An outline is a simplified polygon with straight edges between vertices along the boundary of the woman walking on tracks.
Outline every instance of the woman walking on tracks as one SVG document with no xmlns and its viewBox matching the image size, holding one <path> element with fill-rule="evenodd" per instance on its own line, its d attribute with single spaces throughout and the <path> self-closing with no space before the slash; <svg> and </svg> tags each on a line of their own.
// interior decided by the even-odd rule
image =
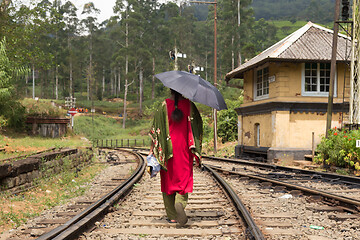
<svg viewBox="0 0 360 240">
<path fill-rule="evenodd" d="M 188 198 L 188 193 L 193 192 L 193 167 L 194 157 L 196 160 L 196 165 L 200 166 L 202 136 L 202 119 L 194 103 L 183 97 L 177 92 L 171 89 L 171 97 L 165 100 L 161 107 L 156 112 L 150 134 L 152 138 L 152 145 L 149 153 L 154 155 L 162 167 L 160 172 L 161 178 L 161 189 L 167 216 L 170 223 L 177 223 L 181 226 L 185 225 L 187 221 L 187 217 L 184 210 L 187 204 Z"/>
</svg>

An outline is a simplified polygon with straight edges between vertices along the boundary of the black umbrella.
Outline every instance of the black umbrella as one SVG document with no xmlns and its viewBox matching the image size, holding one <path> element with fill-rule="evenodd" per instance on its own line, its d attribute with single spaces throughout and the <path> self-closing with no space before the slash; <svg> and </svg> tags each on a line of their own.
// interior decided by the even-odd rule
<svg viewBox="0 0 360 240">
<path fill-rule="evenodd" d="M 210 83 L 199 76 L 183 71 L 170 71 L 161 73 L 155 75 L 165 86 L 174 90 L 178 92 L 191 101 L 198 102 L 218 110 L 227 109 L 227 107 L 223 97 L 216 87 L 215 87 Z"/>
</svg>

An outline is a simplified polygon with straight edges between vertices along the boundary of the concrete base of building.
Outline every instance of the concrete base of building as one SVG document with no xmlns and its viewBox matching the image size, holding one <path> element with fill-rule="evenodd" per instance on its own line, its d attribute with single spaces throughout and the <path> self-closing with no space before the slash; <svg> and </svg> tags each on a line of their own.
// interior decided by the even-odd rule
<svg viewBox="0 0 360 240">
<path fill-rule="evenodd" d="M 236 146 L 235 147 L 235 157 L 237 158 L 241 158 L 243 154 L 244 154 L 256 157 L 260 157 L 267 161 L 267 153 L 269 148 L 267 147 L 258 147 L 242 145 L 238 145 Z"/>
<path fill-rule="evenodd" d="M 273 162 L 279 160 L 305 160 L 305 155 L 311 155 L 313 150 L 309 149 L 289 148 L 269 148 L 267 153 L 268 161 Z"/>
<path fill-rule="evenodd" d="M 311 155 L 312 151 L 311 149 L 288 148 L 277 148 L 261 147 L 257 147 L 242 145 L 239 145 L 235 146 L 235 157 L 237 158 L 241 158 L 244 153 L 248 155 L 261 156 L 265 159 L 265 161 L 269 163 L 273 163 L 279 161 L 303 160 L 305 160 L 305 155 Z"/>
</svg>

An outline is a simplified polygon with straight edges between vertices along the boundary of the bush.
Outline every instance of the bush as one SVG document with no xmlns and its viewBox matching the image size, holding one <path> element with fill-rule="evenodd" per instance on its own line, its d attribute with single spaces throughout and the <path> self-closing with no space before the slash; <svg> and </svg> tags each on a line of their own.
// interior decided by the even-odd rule
<svg viewBox="0 0 360 240">
<path fill-rule="evenodd" d="M 151 105 L 147 106 L 145 104 L 145 108 L 143 112 L 144 116 L 147 117 L 151 118 L 153 117 L 155 112 L 156 112 L 156 110 L 160 108 L 164 100 L 160 100 L 156 101 L 156 100 L 151 102 L 154 102 Z"/>
<path fill-rule="evenodd" d="M 6 43 L 5 38 L 0 41 L 0 129 L 4 127 L 8 127 L 13 128 L 17 130 L 21 130 L 24 124 L 24 108 L 17 100 L 17 98 L 14 83 L 15 79 L 26 75 L 29 71 L 28 69 L 21 67 L 17 67 L 17 64 L 8 58 L 6 48 Z"/>
<path fill-rule="evenodd" d="M 65 109 L 61 109 L 53 105 L 52 104 L 52 103 L 47 100 L 39 99 L 41 100 L 35 100 L 30 98 L 26 98 L 21 101 L 22 105 L 25 106 L 27 116 L 32 117 L 63 117 L 67 114 Z"/>
<path fill-rule="evenodd" d="M 218 117 L 218 136 L 222 139 L 222 143 L 223 143 L 230 141 L 234 141 L 236 140 L 238 135 L 237 118 L 237 114 L 235 110 L 233 109 L 227 109 L 229 110 L 224 110 L 219 112 Z"/>
<path fill-rule="evenodd" d="M 0 116 L 0 130 L 7 126 L 7 120 L 4 116 Z"/>
<path fill-rule="evenodd" d="M 218 136 L 222 139 L 222 143 L 224 143 L 230 141 L 236 141 L 238 137 L 238 123 L 237 125 L 238 120 L 237 118 L 238 116 L 235 110 L 238 107 L 242 104 L 243 100 L 242 94 L 237 100 L 226 100 L 226 102 L 228 109 L 226 110 L 219 111 L 218 116 Z"/>
<path fill-rule="evenodd" d="M 202 119 L 203 123 L 203 142 L 210 142 L 214 137 L 213 120 L 212 115 L 205 115 L 201 114 Z"/>
<path fill-rule="evenodd" d="M 346 167 L 355 169 L 356 171 L 360 171 L 360 148 L 356 148 L 356 139 L 360 139 L 360 130 L 340 130 L 335 128 L 330 130 L 329 129 L 328 138 L 323 137 L 321 143 L 317 147 L 316 152 L 317 150 L 316 161 L 318 162 L 340 167 Z"/>
<path fill-rule="evenodd" d="M 19 131 L 23 129 L 25 125 L 25 108 L 19 102 L 15 101 L 11 104 L 11 108 L 9 108 L 4 112 L 4 116 L 8 119 L 7 122 L 7 126 L 11 128 L 15 129 Z"/>
</svg>

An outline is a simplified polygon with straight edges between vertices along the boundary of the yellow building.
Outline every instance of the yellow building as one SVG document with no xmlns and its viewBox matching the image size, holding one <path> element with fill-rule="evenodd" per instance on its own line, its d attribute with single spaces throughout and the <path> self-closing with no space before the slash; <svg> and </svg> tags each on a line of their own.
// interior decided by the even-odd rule
<svg viewBox="0 0 360 240">
<path fill-rule="evenodd" d="M 267 154 L 268 160 L 279 159 L 304 159 L 304 154 L 311 154 L 312 146 L 312 133 L 314 133 L 315 145 L 319 143 L 326 130 L 326 124 L 329 86 L 330 80 L 330 66 L 332 47 L 333 31 L 310 22 L 298 30 L 232 71 L 226 75 L 227 82 L 234 78 L 244 78 L 244 103 L 236 110 L 238 114 L 238 145 L 236 149 L 237 157 L 240 151 L 261 151 Z M 338 49 L 336 75 L 335 79 L 332 127 L 341 127 L 347 116 L 349 110 L 350 72 L 348 65 L 351 41 L 346 35 L 338 34 Z"/>
</svg>

